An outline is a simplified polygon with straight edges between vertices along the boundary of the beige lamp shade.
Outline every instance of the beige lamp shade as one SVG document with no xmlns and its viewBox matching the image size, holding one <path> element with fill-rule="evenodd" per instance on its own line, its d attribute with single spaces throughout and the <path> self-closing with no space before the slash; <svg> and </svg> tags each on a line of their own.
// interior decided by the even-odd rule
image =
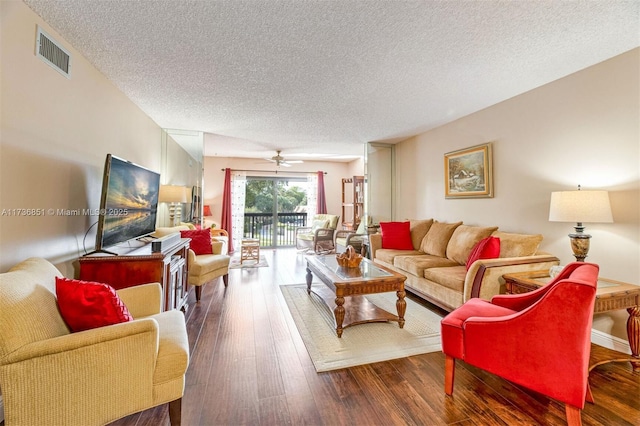
<svg viewBox="0 0 640 426">
<path fill-rule="evenodd" d="M 183 186 L 171 185 L 162 185 L 159 190 L 158 201 L 168 203 L 186 203 L 188 199 L 188 188 Z"/>
<path fill-rule="evenodd" d="M 609 223 L 613 221 L 608 191 L 582 191 L 579 186 L 577 191 L 566 191 L 552 192 L 551 197 L 549 216 L 549 221 L 564 222 L 574 222 L 575 233 L 569 234 L 572 251 L 577 261 L 584 261 L 589 251 L 590 241 L 591 235 L 584 233 L 584 228 L 583 223 Z"/>
<path fill-rule="evenodd" d="M 575 191 L 566 191 L 552 192 L 549 214 L 549 221 L 562 222 L 591 223 L 611 223 L 613 220 L 608 191 L 587 191 L 577 190 Z"/>
</svg>

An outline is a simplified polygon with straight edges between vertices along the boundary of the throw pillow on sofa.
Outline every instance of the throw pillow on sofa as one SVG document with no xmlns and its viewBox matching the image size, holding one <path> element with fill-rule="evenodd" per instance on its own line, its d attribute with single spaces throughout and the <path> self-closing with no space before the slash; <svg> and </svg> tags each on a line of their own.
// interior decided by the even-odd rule
<svg viewBox="0 0 640 426">
<path fill-rule="evenodd" d="M 76 332 L 130 321 L 134 319 L 117 294 L 114 288 L 106 284 L 56 277 L 56 291 L 58 306 L 62 317 L 71 331 Z"/>
<path fill-rule="evenodd" d="M 428 219 L 426 220 L 410 220 L 410 230 L 413 247 L 416 249 L 420 248 L 422 240 L 434 222 L 433 219 Z"/>
<path fill-rule="evenodd" d="M 496 226 L 489 227 L 471 226 L 462 224 L 455 229 L 450 239 L 446 249 L 446 257 L 462 265 L 466 263 L 472 250 L 479 241 L 489 236 L 499 228 Z"/>
<path fill-rule="evenodd" d="M 413 244 L 411 239 L 410 226 L 410 221 L 404 222 L 380 222 L 382 241 L 382 248 L 385 249 L 410 250 L 414 250 Z"/>
<path fill-rule="evenodd" d="M 445 223 L 434 221 L 429 230 L 422 241 L 420 250 L 428 254 L 441 257 L 446 257 L 446 250 L 451 237 L 456 228 L 462 224 L 462 221 L 453 223 Z"/>
<path fill-rule="evenodd" d="M 466 265 L 466 269 L 468 270 L 474 262 L 480 259 L 494 259 L 500 257 L 500 239 L 496 237 L 490 236 L 485 238 L 478 242 L 471 252 L 467 260 Z"/>
<path fill-rule="evenodd" d="M 191 238 L 190 247 L 196 255 L 209 254 L 213 254 L 211 232 L 209 228 L 204 229 L 196 230 L 181 230 L 180 233 L 182 238 Z"/>
</svg>

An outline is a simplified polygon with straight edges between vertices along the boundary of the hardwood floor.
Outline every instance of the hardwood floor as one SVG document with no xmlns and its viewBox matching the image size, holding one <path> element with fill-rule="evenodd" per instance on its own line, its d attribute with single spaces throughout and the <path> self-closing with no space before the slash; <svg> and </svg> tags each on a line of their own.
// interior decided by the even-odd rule
<svg viewBox="0 0 640 426">
<path fill-rule="evenodd" d="M 191 293 L 187 321 L 191 355 L 182 407 L 182 425 L 522 425 L 565 425 L 564 405 L 461 362 L 457 362 L 454 395 L 447 398 L 444 393 L 444 356 L 439 352 L 324 373 L 316 373 L 282 296 L 278 285 L 305 282 L 305 257 L 292 249 L 262 250 L 270 266 L 265 268 L 231 270 L 226 292 L 220 279 L 205 285 L 200 304 Z M 596 368 L 589 378 L 596 403 L 587 405 L 582 413 L 583 425 L 640 425 L 640 371 L 633 372 L 629 363 L 610 363 Z M 111 425 L 169 425 L 167 405 L 163 405 L 119 420 Z"/>
</svg>

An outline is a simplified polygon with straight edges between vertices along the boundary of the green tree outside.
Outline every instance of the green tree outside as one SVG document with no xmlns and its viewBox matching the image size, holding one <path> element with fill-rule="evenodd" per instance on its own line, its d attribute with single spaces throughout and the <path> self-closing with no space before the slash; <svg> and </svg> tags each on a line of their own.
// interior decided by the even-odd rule
<svg viewBox="0 0 640 426">
<path fill-rule="evenodd" d="M 307 202 L 305 189 L 294 184 L 289 186 L 287 181 L 261 180 L 248 180 L 246 185 L 245 212 L 252 213 L 272 213 L 274 204 L 274 185 L 276 185 L 276 192 L 278 199 L 278 209 L 277 213 L 293 212 L 299 206 L 306 206 Z"/>
</svg>

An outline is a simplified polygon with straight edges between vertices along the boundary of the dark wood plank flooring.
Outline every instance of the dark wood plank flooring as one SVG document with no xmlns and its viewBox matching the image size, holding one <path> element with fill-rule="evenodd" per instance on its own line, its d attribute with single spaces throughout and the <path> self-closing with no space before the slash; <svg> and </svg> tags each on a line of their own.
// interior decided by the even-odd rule
<svg viewBox="0 0 640 426">
<path fill-rule="evenodd" d="M 192 290 L 187 318 L 191 355 L 182 407 L 183 425 L 519 425 L 565 425 L 564 405 L 461 362 L 457 363 L 454 397 L 444 396 L 444 356 L 439 352 L 323 373 L 316 373 L 279 289 L 279 285 L 305 282 L 305 257 L 292 249 L 262 250 L 270 266 L 266 268 L 235 269 L 230 272 L 229 288 L 225 289 L 220 279 L 204 286 L 201 302 L 197 304 Z M 590 381 L 596 403 L 587 405 L 582 414 L 583 425 L 640 425 L 640 371 L 633 372 L 629 363 L 610 363 L 598 367 L 592 372 Z M 167 405 L 123 418 L 111 425 L 169 425 Z"/>
</svg>

